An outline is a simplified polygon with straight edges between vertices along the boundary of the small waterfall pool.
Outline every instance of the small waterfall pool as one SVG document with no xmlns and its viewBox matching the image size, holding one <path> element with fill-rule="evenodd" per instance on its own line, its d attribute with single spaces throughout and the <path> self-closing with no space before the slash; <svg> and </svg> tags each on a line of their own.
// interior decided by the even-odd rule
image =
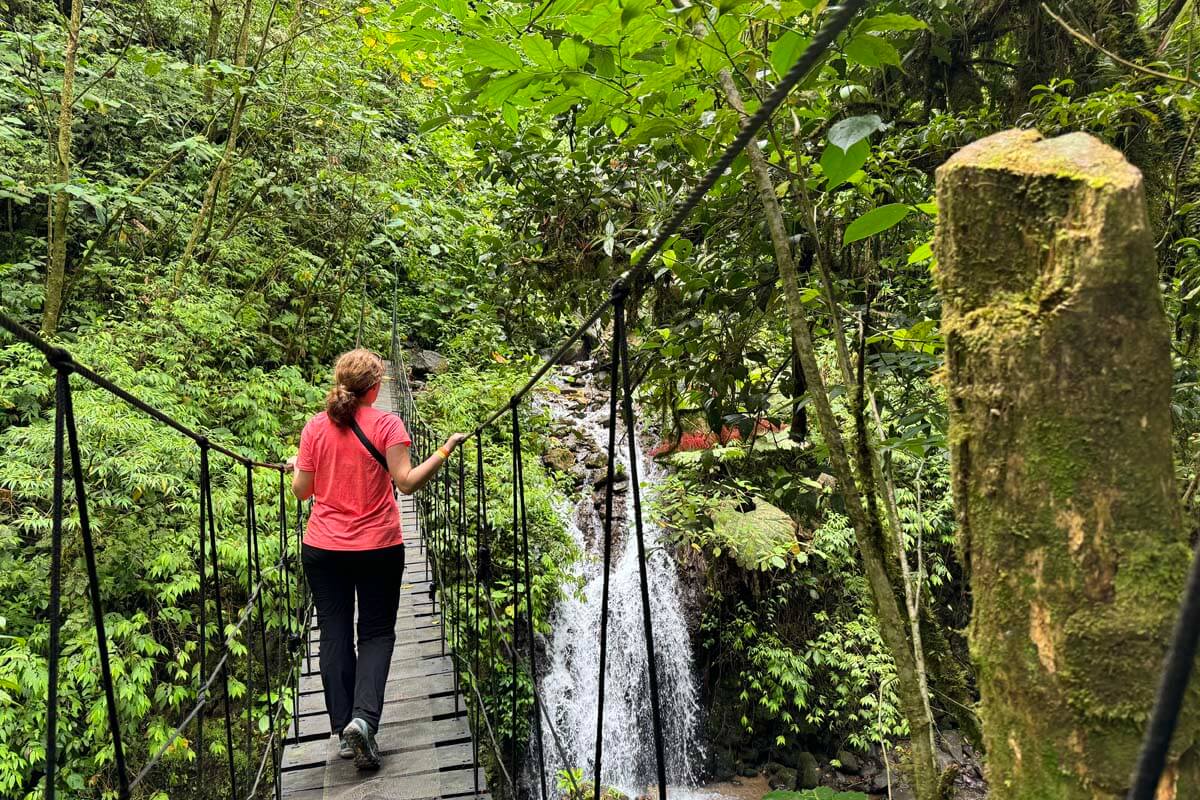
<svg viewBox="0 0 1200 800">
<path fill-rule="evenodd" d="M 585 586 L 579 595 L 562 600 L 553 616 L 546 671 L 541 678 L 541 695 L 561 740 L 565 760 L 546 732 L 546 768 L 552 788 L 561 770 L 582 770 L 584 780 L 593 780 L 599 685 L 599 639 L 603 570 L 602 506 L 596 508 L 587 483 L 578 507 L 564 506 L 558 510 L 584 556 L 574 568 Z M 601 783 L 634 798 L 655 793 L 656 772 L 636 540 L 634 534 L 632 492 L 627 491 L 625 536 L 614 542 L 609 610 L 608 655 Z M 662 532 L 644 512 L 645 543 L 667 765 L 668 783 L 673 787 L 696 788 L 702 756 L 699 701 L 691 645 L 684 617 L 675 562 L 660 546 Z M 553 397 L 546 402 L 554 419 L 570 424 L 600 452 L 607 450 L 607 394 L 586 384 L 583 393 L 591 402 L 570 404 Z M 661 470 L 638 449 L 643 509 L 647 507 Z M 629 474 L 628 438 L 620 425 L 617 431 L 619 473 Z M 596 533 L 587 536 L 581 525 Z"/>
</svg>

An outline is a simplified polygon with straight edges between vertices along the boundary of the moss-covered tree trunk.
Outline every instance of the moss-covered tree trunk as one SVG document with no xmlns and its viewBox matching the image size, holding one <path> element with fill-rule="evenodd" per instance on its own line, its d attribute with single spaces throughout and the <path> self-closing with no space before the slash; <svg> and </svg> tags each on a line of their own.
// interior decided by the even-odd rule
<svg viewBox="0 0 1200 800">
<path fill-rule="evenodd" d="M 51 196 L 48 219 L 48 261 L 41 332 L 46 336 L 57 333 L 62 310 L 65 282 L 71 196 L 67 190 L 73 166 L 72 139 L 74 92 L 82 18 L 83 0 L 75 0 L 71 4 L 68 18 L 62 89 L 60 93 L 58 120 L 55 142 L 51 148 L 52 180 L 59 187 Z"/>
<path fill-rule="evenodd" d="M 939 217 L 936 243 L 950 396 L 952 476 L 962 543 L 975 601 L 969 639 L 978 674 L 988 774 L 995 800 L 1066 800 L 1122 797 L 1127 788 L 1191 557 L 1178 506 L 1171 452 L 1169 330 L 1160 295 L 1140 173 L 1116 151 L 1083 133 L 1044 140 L 1034 131 L 1008 131 L 966 146 L 937 171 Z M 1193 706 L 1185 711 L 1169 773 L 1159 795 L 1164 800 L 1199 796 L 1191 778 L 1198 718 Z"/>
</svg>

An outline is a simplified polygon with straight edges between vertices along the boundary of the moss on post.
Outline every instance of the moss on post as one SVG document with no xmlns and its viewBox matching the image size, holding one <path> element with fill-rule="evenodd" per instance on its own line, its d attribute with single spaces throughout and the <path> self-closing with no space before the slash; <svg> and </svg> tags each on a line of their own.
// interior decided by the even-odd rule
<svg viewBox="0 0 1200 800">
<path fill-rule="evenodd" d="M 997 800 L 1118 799 L 1127 788 L 1191 556 L 1178 507 L 1171 452 L 1169 331 L 1160 295 L 1140 173 L 1116 151 L 1083 133 L 1046 140 L 1033 131 L 1009 131 L 980 140 L 959 152 L 937 171 L 939 218 L 936 242 L 950 397 L 952 471 L 956 508 L 974 600 L 970 639 L 978 674 L 989 780 Z M 1172 770 L 1159 795 L 1165 800 L 1199 796 L 1187 768 L 1199 735 L 1194 688 L 1177 737 Z"/>
</svg>

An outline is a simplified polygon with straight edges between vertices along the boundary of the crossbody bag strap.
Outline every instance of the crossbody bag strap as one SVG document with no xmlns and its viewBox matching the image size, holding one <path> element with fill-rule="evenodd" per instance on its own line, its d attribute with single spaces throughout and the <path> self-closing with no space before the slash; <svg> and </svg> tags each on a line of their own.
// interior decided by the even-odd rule
<svg viewBox="0 0 1200 800">
<path fill-rule="evenodd" d="M 362 445 L 386 472 L 390 472 L 388 468 L 386 457 L 372 444 L 356 421 L 352 419 L 350 423 L 351 428 Z"/>
</svg>

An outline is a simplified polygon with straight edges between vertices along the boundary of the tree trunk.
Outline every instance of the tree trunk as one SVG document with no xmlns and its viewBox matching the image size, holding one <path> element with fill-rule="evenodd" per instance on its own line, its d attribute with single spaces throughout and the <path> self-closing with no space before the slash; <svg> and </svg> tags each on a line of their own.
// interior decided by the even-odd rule
<svg viewBox="0 0 1200 800">
<path fill-rule="evenodd" d="M 974 602 L 970 639 L 977 670 L 989 782 L 994 800 L 1090 800 L 1123 797 L 1129 782 L 1146 717 L 1151 707 L 1191 553 L 1178 505 L 1171 453 L 1172 361 L 1140 173 L 1116 151 L 1084 133 L 1044 140 L 1034 131 L 1008 131 L 978 141 L 959 152 L 937 171 L 937 247 L 950 402 L 952 487 Z M 1194 684 L 1159 799 L 1198 797 L 1191 766 L 1200 727 Z"/>
<path fill-rule="evenodd" d="M 215 212 L 216 200 L 219 190 L 231 168 L 236 150 L 246 98 L 243 88 L 239 85 L 235 90 L 234 104 L 228 134 L 221 158 L 210 177 L 190 235 L 177 266 L 173 283 L 174 288 L 178 290 L 191 263 L 196 248 L 209 228 L 208 217 Z M 248 52 L 250 23 L 253 10 L 253 0 L 246 0 L 240 25 L 238 42 L 235 57 L 235 65 L 240 68 L 245 66 Z"/>
<path fill-rule="evenodd" d="M 782 214 L 765 158 L 754 140 L 747 145 L 747 153 L 763 207 L 783 283 L 794 349 L 802 368 L 816 412 L 819 428 L 827 444 L 831 461 L 856 537 L 883 640 L 897 667 L 897 693 L 912 736 L 911 779 L 918 800 L 938 800 L 938 771 L 932 745 L 933 724 L 923 700 L 916 659 L 887 569 L 887 549 L 881 521 L 865 507 L 816 357 L 806 314 L 801 299 L 798 276 Z M 718 76 L 730 105 L 744 116 L 745 112 L 738 89 L 727 70 Z"/>
<path fill-rule="evenodd" d="M 51 198 L 48 228 L 49 253 L 41 331 L 46 336 L 55 334 L 58 328 L 62 309 L 65 280 L 70 196 L 66 188 L 71 178 L 72 162 L 72 134 L 74 90 L 82 15 L 83 0 L 73 0 L 68 21 L 64 72 L 59 112 L 56 144 L 52 149 L 52 181 L 60 186 Z"/>
<path fill-rule="evenodd" d="M 205 55 L 207 63 L 213 61 L 216 57 L 218 49 L 223 15 L 223 10 L 218 0 L 209 0 L 209 22 Z M 213 82 L 212 78 L 206 78 L 204 86 L 204 100 L 206 104 L 211 104 L 213 97 Z"/>
</svg>

